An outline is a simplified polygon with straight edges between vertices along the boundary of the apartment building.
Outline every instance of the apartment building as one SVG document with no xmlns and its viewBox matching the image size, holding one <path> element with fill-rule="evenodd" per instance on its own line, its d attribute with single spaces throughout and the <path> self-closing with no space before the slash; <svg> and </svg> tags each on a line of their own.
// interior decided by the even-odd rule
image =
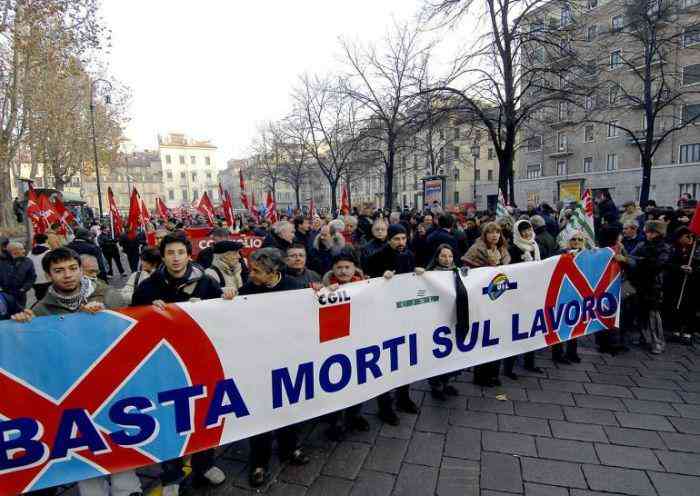
<svg viewBox="0 0 700 496">
<path fill-rule="evenodd" d="M 516 202 L 522 205 L 528 200 L 554 202 L 576 200 L 584 189 L 608 190 L 617 203 L 639 199 L 642 174 L 639 149 L 629 130 L 642 141 L 647 127 L 642 101 L 645 58 L 648 54 L 653 75 L 652 94 L 669 102 L 655 120 L 654 145 L 663 139 L 653 158 L 650 197 L 661 205 L 674 205 L 681 193 L 687 192 L 697 198 L 700 193 L 700 122 L 672 132 L 674 128 L 700 114 L 700 93 L 694 94 L 700 84 L 700 0 L 653 0 L 632 2 L 628 0 L 584 0 L 567 3 L 553 1 L 531 14 L 525 28 L 533 31 L 555 27 L 561 33 L 560 52 L 534 47 L 534 51 L 541 50 L 538 58 L 555 74 L 545 85 L 561 91 L 568 83 L 572 93 L 577 92 L 578 102 L 561 102 L 540 110 L 521 137 L 522 141 L 516 160 Z M 664 41 L 658 44 L 658 53 L 647 52 L 652 44 L 635 41 L 634 8 L 654 20 L 657 36 Z M 582 70 L 565 72 L 556 76 L 556 67 L 568 64 Z M 588 93 L 580 90 L 587 87 L 593 89 Z"/>
</svg>

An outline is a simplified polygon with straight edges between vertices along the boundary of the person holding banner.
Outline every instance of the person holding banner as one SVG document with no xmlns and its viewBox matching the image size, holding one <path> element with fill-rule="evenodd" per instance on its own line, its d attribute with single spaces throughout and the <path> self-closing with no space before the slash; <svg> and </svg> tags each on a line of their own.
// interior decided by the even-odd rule
<svg viewBox="0 0 700 496">
<path fill-rule="evenodd" d="M 162 266 L 153 272 L 145 281 L 141 282 L 134 292 L 132 299 L 132 306 L 151 304 L 163 310 L 167 303 L 172 303 L 222 298 L 230 300 L 235 296 L 235 290 L 228 288 L 223 291 L 218 283 L 197 265 L 191 262 L 192 244 L 187 237 L 177 234 L 168 234 L 162 239 L 159 249 L 163 262 Z M 200 484 L 220 485 L 225 481 L 226 477 L 223 471 L 214 464 L 214 449 L 192 454 L 192 467 L 194 482 Z M 163 486 L 162 496 L 177 496 L 179 492 L 179 481 L 184 477 L 182 459 L 176 459 L 163 462 L 162 467 L 161 482 Z"/>
<path fill-rule="evenodd" d="M 503 235 L 501 226 L 495 222 L 488 222 L 482 228 L 482 233 L 465 255 L 461 258 L 469 268 L 488 267 L 492 267 L 509 264 L 511 259 L 508 249 L 508 245 L 506 240 Z M 501 382 L 499 378 L 500 364 L 499 360 L 475 366 L 473 380 L 474 384 L 484 387 L 500 386 Z"/>
<path fill-rule="evenodd" d="M 384 277 L 389 279 L 396 274 L 404 274 L 413 272 L 422 273 L 424 269 L 416 267 L 414 256 L 407 248 L 407 232 L 404 226 L 400 224 L 391 224 L 387 232 L 387 244 L 368 259 L 367 264 L 369 277 Z M 398 425 L 400 420 L 394 409 L 392 394 L 389 392 L 378 396 L 379 412 L 379 419 L 390 425 Z M 418 414 L 418 406 L 411 400 L 409 393 L 409 384 L 396 389 L 396 406 L 398 410 L 412 414 Z"/>
<path fill-rule="evenodd" d="M 216 242 L 213 246 L 213 260 L 209 267 L 205 269 L 205 273 L 217 281 L 222 288 L 231 288 L 237 290 L 244 284 L 243 271 L 240 252 L 244 245 L 239 242 L 226 240 Z"/>
<path fill-rule="evenodd" d="M 305 465 L 311 460 L 298 445 L 298 437 L 295 424 L 277 430 L 257 435 L 250 438 L 250 467 L 249 480 L 251 487 L 258 487 L 263 485 L 268 476 L 269 465 L 272 455 L 273 436 L 277 437 L 280 459 L 289 461 L 292 465 Z M 267 247 L 259 249 L 250 256 L 250 274 L 248 282 L 241 287 L 239 294 L 244 296 L 305 288 L 301 284 L 284 274 L 285 266 L 284 255 L 279 249 Z"/>
<path fill-rule="evenodd" d="M 668 274 L 665 284 L 665 291 L 666 299 L 664 303 L 665 311 L 664 316 L 672 336 L 687 344 L 692 344 L 692 333 L 700 331 L 697 320 L 695 298 L 697 297 L 700 279 L 700 250 L 696 249 L 695 243 L 696 239 L 695 235 L 688 227 L 682 226 L 675 230 L 672 237 L 673 245 Z"/>
</svg>

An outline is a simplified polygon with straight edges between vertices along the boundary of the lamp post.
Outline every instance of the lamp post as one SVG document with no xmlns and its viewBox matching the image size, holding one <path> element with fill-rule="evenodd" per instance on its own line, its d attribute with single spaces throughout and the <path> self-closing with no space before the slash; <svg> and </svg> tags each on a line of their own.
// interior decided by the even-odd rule
<svg viewBox="0 0 700 496">
<path fill-rule="evenodd" d="M 96 178 L 96 182 L 98 198 L 99 213 L 101 222 L 103 214 L 103 206 L 101 193 L 100 170 L 99 172 L 98 154 L 96 140 L 96 135 L 94 114 L 95 110 L 94 93 L 94 88 L 96 83 L 100 82 L 104 83 L 108 86 L 110 91 L 112 91 L 112 85 L 109 81 L 102 79 L 97 79 L 90 82 L 90 111 L 91 121 L 92 137 Z M 105 103 L 107 104 L 111 103 L 109 94 L 105 96 Z"/>
<path fill-rule="evenodd" d="M 476 194 L 477 172 L 477 161 L 480 155 L 480 146 L 478 143 L 474 143 L 471 147 L 471 153 L 474 160 L 473 184 L 473 198 L 474 208 L 476 209 L 477 205 L 476 204 Z"/>
</svg>

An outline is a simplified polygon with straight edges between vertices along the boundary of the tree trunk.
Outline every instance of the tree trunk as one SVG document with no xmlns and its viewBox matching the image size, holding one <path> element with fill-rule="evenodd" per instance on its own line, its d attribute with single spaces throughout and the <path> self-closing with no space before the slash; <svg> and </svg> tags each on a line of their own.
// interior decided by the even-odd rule
<svg viewBox="0 0 700 496">
<path fill-rule="evenodd" d="M 393 178 L 395 155 L 395 146 L 394 139 L 390 137 L 387 143 L 388 153 L 388 159 L 385 170 L 385 199 L 384 203 L 387 210 L 391 211 L 393 207 Z"/>
<path fill-rule="evenodd" d="M 295 194 L 296 204 L 296 208 L 300 210 L 301 209 L 300 196 L 300 192 L 301 186 L 299 185 L 298 184 L 295 188 Z"/>
<path fill-rule="evenodd" d="M 331 212 L 334 213 L 337 209 L 337 191 L 338 181 L 337 179 L 334 181 L 329 180 L 329 184 L 331 196 Z"/>
<path fill-rule="evenodd" d="M 640 197 L 639 202 L 643 207 L 647 203 L 649 199 L 651 178 L 652 162 L 651 157 L 643 156 L 642 159 L 642 178 L 640 192 Z"/>
</svg>

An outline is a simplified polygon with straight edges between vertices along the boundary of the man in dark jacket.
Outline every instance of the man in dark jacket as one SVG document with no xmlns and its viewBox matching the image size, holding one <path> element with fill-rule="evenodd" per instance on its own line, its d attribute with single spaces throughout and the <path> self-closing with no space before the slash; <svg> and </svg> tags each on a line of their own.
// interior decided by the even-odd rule
<svg viewBox="0 0 700 496">
<path fill-rule="evenodd" d="M 279 249 L 284 254 L 294 241 L 295 232 L 293 224 L 287 221 L 279 221 L 273 225 L 268 236 L 264 239 L 262 247 L 271 247 Z"/>
<path fill-rule="evenodd" d="M 167 303 L 187 302 L 193 299 L 205 300 L 218 298 L 233 299 L 235 291 L 230 289 L 223 292 L 219 284 L 206 274 L 201 268 L 190 261 L 192 246 L 190 240 L 179 234 L 168 234 L 162 240 L 159 247 L 163 264 L 135 289 L 132 299 L 132 306 L 152 304 L 164 310 Z M 222 470 L 214 465 L 214 449 L 195 453 L 192 457 L 192 469 L 195 483 L 217 485 L 223 483 L 226 477 Z M 163 494 L 177 495 L 179 490 L 179 480 L 183 477 L 182 458 L 163 462 L 161 480 L 163 487 Z"/>
<path fill-rule="evenodd" d="M 557 254 L 559 251 L 559 247 L 555 237 L 553 237 L 546 227 L 546 223 L 543 217 L 538 215 L 534 215 L 529 219 L 532 225 L 535 233 L 535 239 L 539 247 L 541 260 L 543 260 Z"/>
<path fill-rule="evenodd" d="M 139 263 L 141 246 L 145 243 L 145 238 L 143 238 L 138 234 L 131 238 L 128 232 L 124 232 L 120 237 L 119 242 L 125 254 L 126 254 L 129 266 L 132 273 L 138 271 L 138 267 Z"/>
<path fill-rule="evenodd" d="M 428 243 L 431 256 L 434 256 L 438 246 L 442 244 L 446 244 L 452 247 L 453 256 L 455 260 L 459 260 L 462 254 L 461 254 L 458 241 L 454 235 L 452 235 L 450 231 L 454 224 L 454 218 L 449 214 L 444 213 L 439 215 L 438 220 L 438 228 L 428 235 Z"/>
<path fill-rule="evenodd" d="M 307 268 L 306 264 L 307 260 L 307 252 L 305 246 L 300 243 L 295 243 L 286 251 L 286 267 L 285 274 L 289 277 L 297 282 L 303 287 L 308 288 L 318 284 L 320 287 L 321 277 L 318 273 Z"/>
<path fill-rule="evenodd" d="M 416 271 L 416 267 L 413 254 L 407 248 L 407 231 L 401 224 L 393 224 L 388 227 L 387 244 L 383 248 L 368 258 L 368 272 L 370 277 L 381 277 L 390 278 L 397 274 L 404 274 Z M 400 420 L 393 408 L 393 399 L 390 391 L 378 397 L 379 411 L 379 418 L 391 425 L 398 425 Z M 411 399 L 409 393 L 409 384 L 397 388 L 396 407 L 401 411 L 414 414 L 418 413 L 418 407 Z"/>
<path fill-rule="evenodd" d="M 94 256 L 98 261 L 100 269 L 99 278 L 107 282 L 107 270 L 103 253 L 99 246 L 94 243 L 94 239 L 90 231 L 84 228 L 77 228 L 74 233 L 75 235 L 75 239 L 65 246 L 71 249 L 80 255 L 86 254 Z"/>
<path fill-rule="evenodd" d="M 639 226 L 637 221 L 628 221 L 623 225 L 623 229 L 622 234 L 623 234 L 622 243 L 627 253 L 631 253 L 637 246 L 641 242 L 644 240 L 644 236 L 639 232 Z"/>
<path fill-rule="evenodd" d="M 367 241 L 372 239 L 372 228 L 373 224 L 372 217 L 372 208 L 371 204 L 364 204 L 360 213 L 358 217 L 358 221 L 357 230 L 363 241 Z"/>
<path fill-rule="evenodd" d="M 98 243 L 105 257 L 107 268 L 108 277 L 113 277 L 113 261 L 116 265 L 121 276 L 125 277 L 125 271 L 123 267 L 117 241 L 112 235 L 110 229 L 106 226 L 102 226 L 98 238 Z"/>
<path fill-rule="evenodd" d="M 25 256 L 25 250 L 23 244 L 16 242 L 10 242 L 7 246 L 7 252 L 10 258 L 0 261 L 0 288 L 14 297 L 14 298 L 20 306 L 25 307 L 26 303 L 26 294 L 32 287 L 36 279 L 36 274 L 33 263 L 29 258 Z"/>
<path fill-rule="evenodd" d="M 311 235 L 311 224 L 308 218 L 302 216 L 298 216 L 294 218 L 294 226 L 295 230 L 294 243 L 303 245 L 307 251 L 311 248 L 313 239 Z"/>
<path fill-rule="evenodd" d="M 667 226 L 661 221 L 647 221 L 644 226 L 644 232 L 646 239 L 636 247 L 629 258 L 629 263 L 631 270 L 631 279 L 636 289 L 639 300 L 641 332 L 643 337 L 653 354 L 661 354 L 665 349 L 665 342 L 661 311 L 663 307 L 663 294 L 664 280 L 672 255 L 671 247 L 664 240 Z"/>
<path fill-rule="evenodd" d="M 213 243 L 199 252 L 197 256 L 197 263 L 206 270 L 208 268 L 212 266 L 214 255 L 214 250 L 213 245 L 218 242 L 228 240 L 229 238 L 229 231 L 225 228 L 215 228 L 210 232 L 210 236 L 213 238 Z"/>
</svg>

